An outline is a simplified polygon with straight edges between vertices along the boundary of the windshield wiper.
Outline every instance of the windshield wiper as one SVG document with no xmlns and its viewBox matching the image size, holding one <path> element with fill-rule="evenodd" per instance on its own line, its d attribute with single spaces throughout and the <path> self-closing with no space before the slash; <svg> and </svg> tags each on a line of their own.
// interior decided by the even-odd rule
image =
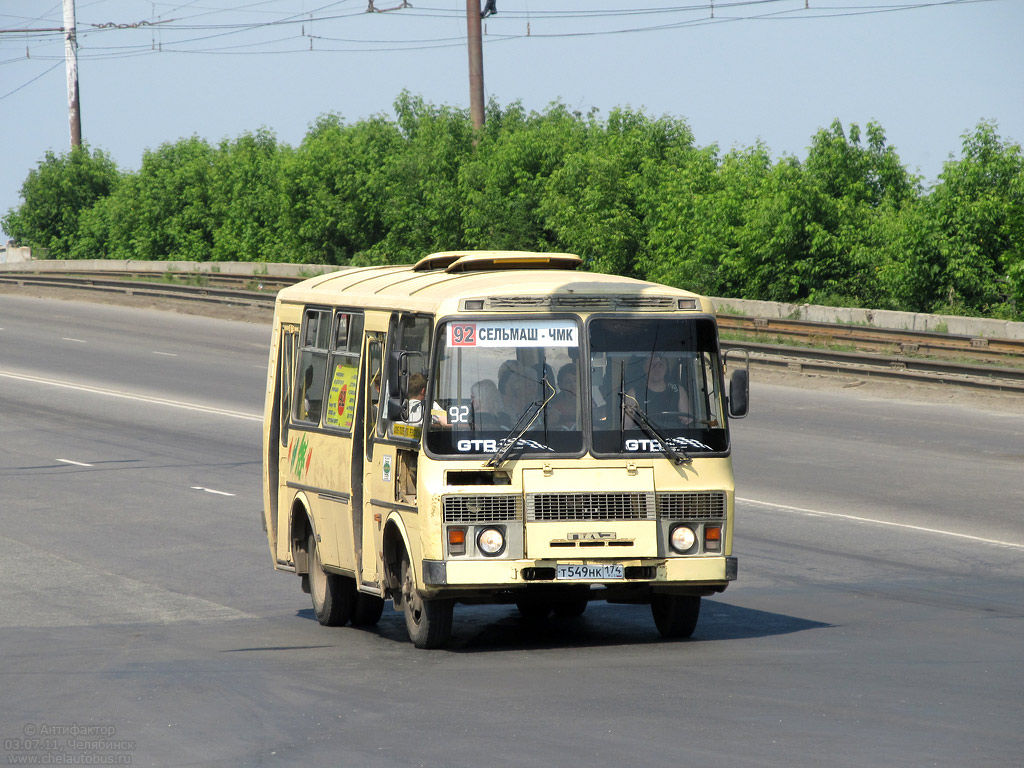
<svg viewBox="0 0 1024 768">
<path fill-rule="evenodd" d="M 692 463 L 692 459 L 684 449 L 673 446 L 670 439 L 665 436 L 649 419 L 646 413 L 642 410 L 634 397 L 620 390 L 620 398 L 623 420 L 628 416 L 640 429 L 649 438 L 656 442 L 660 449 L 677 464 L 687 464 Z"/>
<path fill-rule="evenodd" d="M 500 466 L 511 451 L 519 442 L 525 432 L 531 428 L 555 393 L 554 387 L 549 383 L 545 374 L 542 380 L 543 385 L 550 390 L 550 394 L 542 401 L 538 400 L 530 402 L 517 420 L 504 440 L 498 442 L 500 446 L 485 464 L 485 466 L 496 468 Z"/>
</svg>

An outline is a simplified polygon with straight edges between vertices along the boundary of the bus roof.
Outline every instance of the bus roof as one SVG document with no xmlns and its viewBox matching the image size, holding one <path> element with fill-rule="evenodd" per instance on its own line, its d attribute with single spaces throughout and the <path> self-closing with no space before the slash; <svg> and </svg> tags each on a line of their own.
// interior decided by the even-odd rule
<svg viewBox="0 0 1024 768">
<path fill-rule="evenodd" d="M 487 311 L 566 311 L 572 309 L 591 311 L 612 309 L 663 310 L 681 309 L 711 311 L 711 305 L 694 293 L 654 283 L 607 274 L 572 271 L 583 261 L 574 254 L 503 251 L 450 251 L 432 254 L 411 265 L 348 268 L 314 277 L 282 290 L 277 297 L 280 303 L 335 305 L 370 308 L 403 309 L 445 314 L 463 309 L 466 300 L 479 302 L 473 309 Z"/>
</svg>

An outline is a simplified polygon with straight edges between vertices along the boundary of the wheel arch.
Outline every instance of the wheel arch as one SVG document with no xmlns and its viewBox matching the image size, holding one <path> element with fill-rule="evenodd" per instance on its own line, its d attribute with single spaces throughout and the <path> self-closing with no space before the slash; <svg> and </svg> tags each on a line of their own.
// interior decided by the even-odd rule
<svg viewBox="0 0 1024 768">
<path fill-rule="evenodd" d="M 398 592 L 401 581 L 401 559 L 404 553 L 412 562 L 412 550 L 407 530 L 400 516 L 396 513 L 392 513 L 386 521 L 382 535 L 383 578 L 385 583 L 385 588 L 392 593 Z M 413 570 L 413 576 L 417 586 L 420 587 L 420 575 Z"/>
<path fill-rule="evenodd" d="M 297 574 L 308 574 L 309 570 L 308 544 L 307 540 L 310 535 L 317 535 L 316 527 L 307 498 L 304 493 L 298 493 L 292 501 L 289 524 L 289 534 L 292 550 L 292 556 Z"/>
</svg>

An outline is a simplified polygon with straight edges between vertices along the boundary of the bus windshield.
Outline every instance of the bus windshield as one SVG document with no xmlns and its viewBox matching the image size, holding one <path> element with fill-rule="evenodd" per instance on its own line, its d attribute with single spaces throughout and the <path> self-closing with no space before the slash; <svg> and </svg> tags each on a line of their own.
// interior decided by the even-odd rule
<svg viewBox="0 0 1024 768">
<path fill-rule="evenodd" d="M 687 456 L 693 453 L 727 451 L 728 439 L 723 412 L 721 370 L 715 324 L 710 318 L 642 319 L 595 318 L 588 326 L 591 384 L 590 415 L 594 455 L 615 455 L 662 452 Z"/>
<path fill-rule="evenodd" d="M 492 319 L 477 321 L 453 321 L 441 325 L 430 422 L 426 434 L 427 448 L 436 453 L 480 456 L 508 448 L 510 454 L 581 453 L 583 446 L 579 367 L 580 335 L 578 322 L 573 319 Z"/>
<path fill-rule="evenodd" d="M 667 455 L 677 461 L 696 453 L 718 453 L 728 451 L 728 436 L 723 411 L 723 391 L 716 328 L 712 318 L 647 319 L 599 317 L 588 322 L 585 344 L 576 319 L 515 319 L 447 322 L 441 326 L 430 419 L 426 427 L 426 445 L 435 454 L 482 457 L 551 454 L 580 454 L 587 446 L 596 456 Z"/>
</svg>

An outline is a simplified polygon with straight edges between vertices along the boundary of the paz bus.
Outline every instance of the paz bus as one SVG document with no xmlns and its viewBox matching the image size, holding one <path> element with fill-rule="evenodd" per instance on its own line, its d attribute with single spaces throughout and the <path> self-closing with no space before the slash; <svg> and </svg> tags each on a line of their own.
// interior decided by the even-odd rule
<svg viewBox="0 0 1024 768">
<path fill-rule="evenodd" d="M 419 648 L 441 647 L 450 640 L 455 604 L 514 604 L 525 618 L 581 615 L 590 602 L 649 604 L 657 630 L 665 637 L 689 637 L 697 623 L 702 597 L 723 591 L 738 574 L 733 554 L 734 482 L 730 456 L 729 420 L 747 415 L 748 361 L 738 360 L 727 381 L 711 301 L 683 290 L 616 276 L 574 271 L 582 260 L 574 254 L 462 251 L 430 254 L 414 265 L 352 268 L 315 277 L 280 291 L 275 304 L 263 434 L 264 523 L 274 566 L 298 575 L 321 624 L 366 626 L 378 623 L 387 600 L 403 614 L 410 640 Z"/>
</svg>

